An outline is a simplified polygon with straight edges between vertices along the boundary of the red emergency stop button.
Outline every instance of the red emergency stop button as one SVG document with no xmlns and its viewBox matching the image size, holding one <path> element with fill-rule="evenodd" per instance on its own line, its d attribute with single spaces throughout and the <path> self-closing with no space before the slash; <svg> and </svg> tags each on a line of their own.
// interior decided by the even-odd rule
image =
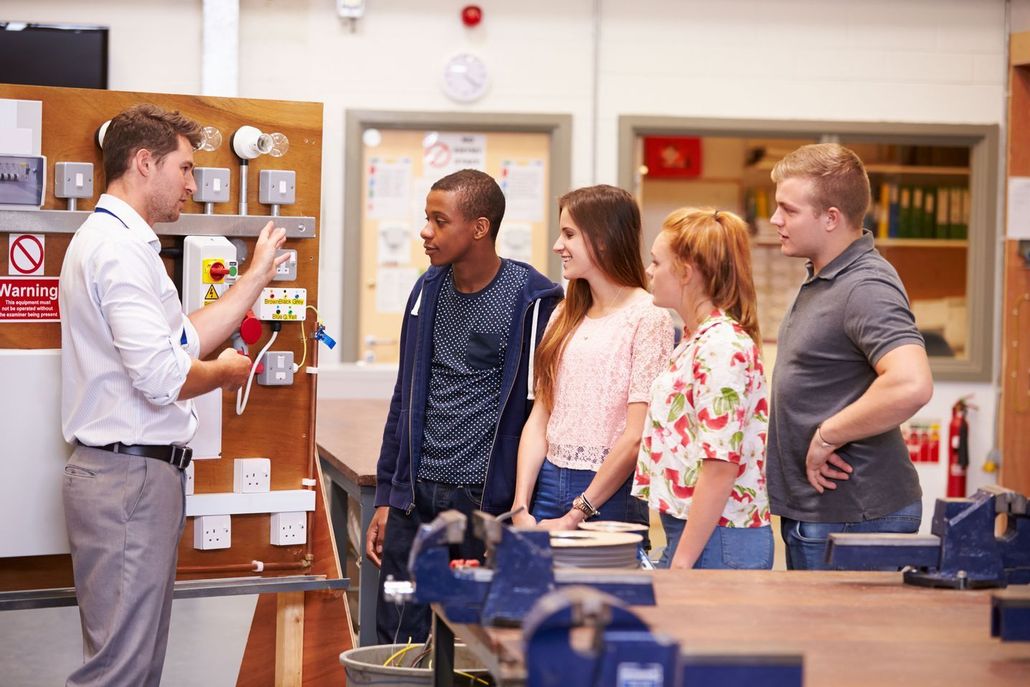
<svg viewBox="0 0 1030 687">
<path fill-rule="evenodd" d="M 215 262 L 211 264 L 209 272 L 211 279 L 216 282 L 220 281 L 231 272 L 222 262 Z"/>
</svg>

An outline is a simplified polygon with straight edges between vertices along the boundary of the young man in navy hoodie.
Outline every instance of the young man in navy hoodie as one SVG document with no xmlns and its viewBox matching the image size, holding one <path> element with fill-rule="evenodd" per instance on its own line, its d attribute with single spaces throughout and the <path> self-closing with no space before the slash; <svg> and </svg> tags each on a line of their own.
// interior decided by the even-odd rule
<svg viewBox="0 0 1030 687">
<path fill-rule="evenodd" d="M 377 610 L 377 632 L 380 643 L 425 641 L 430 629 L 429 607 L 410 603 L 400 606 L 383 600 L 383 583 L 389 575 L 396 580 L 409 580 L 408 556 L 419 525 L 430 522 L 442 511 L 455 508 L 470 516 L 475 509 L 494 514 L 506 513 L 513 501 L 517 452 L 521 431 L 532 405 L 532 359 L 549 317 L 562 296 L 562 289 L 527 264 L 498 257 L 495 243 L 505 209 L 505 197 L 493 177 L 468 168 L 442 178 L 432 186 L 426 201 L 426 224 L 420 234 L 432 266 L 412 287 L 400 336 L 401 359 L 377 468 L 376 511 L 367 533 L 366 556 L 381 568 Z M 460 557 L 483 558 L 483 544 L 471 537 L 471 521 Z"/>
</svg>

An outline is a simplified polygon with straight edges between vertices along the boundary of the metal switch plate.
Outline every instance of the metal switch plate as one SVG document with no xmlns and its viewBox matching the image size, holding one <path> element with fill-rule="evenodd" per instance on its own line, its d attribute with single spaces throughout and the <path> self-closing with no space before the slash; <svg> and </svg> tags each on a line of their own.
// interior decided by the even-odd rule
<svg viewBox="0 0 1030 687">
<path fill-rule="evenodd" d="M 269 386 L 283 386 L 292 384 L 294 375 L 293 369 L 294 361 L 294 355 L 292 351 L 269 351 L 261 358 L 265 368 L 257 374 L 256 379 L 258 384 Z"/>
<path fill-rule="evenodd" d="M 92 198 L 94 193 L 94 177 L 93 164 L 85 162 L 57 162 L 55 166 L 54 181 L 54 197 L 65 199 L 76 198 Z"/>
<path fill-rule="evenodd" d="M 267 205 L 287 205 L 295 203 L 296 172 L 289 170 L 261 170 L 259 174 L 259 203 Z"/>
<path fill-rule="evenodd" d="M 297 251 L 294 249 L 278 249 L 276 253 L 276 258 L 284 254 L 289 254 L 290 256 L 287 260 L 276 268 L 276 272 L 273 281 L 295 281 L 297 278 Z"/>
<path fill-rule="evenodd" d="M 229 202 L 230 180 L 230 170 L 226 168 L 197 167 L 193 170 L 196 187 L 193 197 L 194 202 L 213 203 Z"/>
</svg>

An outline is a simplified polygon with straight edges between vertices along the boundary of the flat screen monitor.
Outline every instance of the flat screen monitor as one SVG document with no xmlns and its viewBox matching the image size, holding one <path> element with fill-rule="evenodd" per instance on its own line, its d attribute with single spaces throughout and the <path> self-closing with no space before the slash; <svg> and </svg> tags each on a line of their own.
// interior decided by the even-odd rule
<svg viewBox="0 0 1030 687">
<path fill-rule="evenodd" d="M 103 26 L 52 24 L 38 24 L 0 20 L 0 82 L 31 85 L 107 89 L 108 85 L 108 28 Z"/>
</svg>

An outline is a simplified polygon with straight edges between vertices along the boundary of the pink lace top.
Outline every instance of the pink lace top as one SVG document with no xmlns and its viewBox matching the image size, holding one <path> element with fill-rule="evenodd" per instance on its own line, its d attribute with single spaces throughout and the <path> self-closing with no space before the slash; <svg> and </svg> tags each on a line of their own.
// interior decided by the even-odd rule
<svg viewBox="0 0 1030 687">
<path fill-rule="evenodd" d="M 672 349 L 673 331 L 671 318 L 666 310 L 654 306 L 650 294 L 640 290 L 625 306 L 601 318 L 584 318 L 567 343 L 559 365 L 554 403 L 547 427 L 548 459 L 557 467 L 597 470 L 626 426 L 628 403 L 649 402 L 651 384 L 668 359 Z"/>
</svg>

